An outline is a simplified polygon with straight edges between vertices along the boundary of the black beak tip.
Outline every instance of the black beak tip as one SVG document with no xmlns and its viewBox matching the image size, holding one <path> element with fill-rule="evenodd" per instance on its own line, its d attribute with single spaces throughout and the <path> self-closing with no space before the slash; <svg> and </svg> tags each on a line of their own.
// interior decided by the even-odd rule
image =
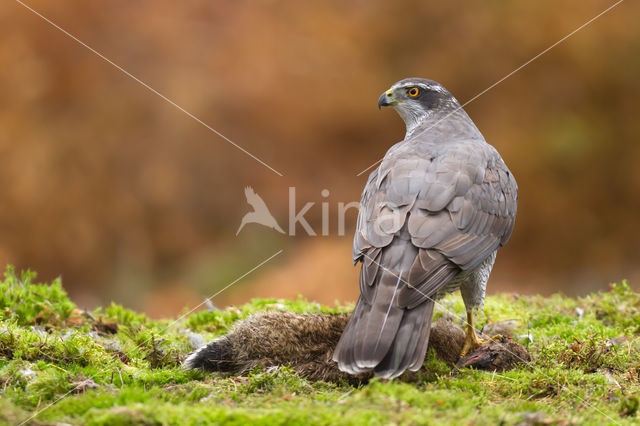
<svg viewBox="0 0 640 426">
<path fill-rule="evenodd" d="M 378 107 L 380 110 L 382 106 L 386 106 L 390 105 L 389 100 L 385 92 L 379 97 L 378 102 Z"/>
</svg>

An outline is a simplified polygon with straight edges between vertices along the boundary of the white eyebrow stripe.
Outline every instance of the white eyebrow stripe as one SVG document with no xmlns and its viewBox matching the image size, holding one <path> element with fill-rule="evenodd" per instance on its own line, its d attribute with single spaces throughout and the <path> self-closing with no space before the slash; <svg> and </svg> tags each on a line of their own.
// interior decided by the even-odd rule
<svg viewBox="0 0 640 426">
<path fill-rule="evenodd" d="M 440 93 L 445 93 L 445 90 L 441 85 L 437 84 L 430 85 L 422 83 L 415 83 L 407 82 L 409 83 L 404 83 L 400 85 L 396 85 L 391 87 L 392 91 L 394 89 L 402 89 L 412 87 L 420 87 L 426 90 L 435 91 L 442 92 Z"/>
</svg>

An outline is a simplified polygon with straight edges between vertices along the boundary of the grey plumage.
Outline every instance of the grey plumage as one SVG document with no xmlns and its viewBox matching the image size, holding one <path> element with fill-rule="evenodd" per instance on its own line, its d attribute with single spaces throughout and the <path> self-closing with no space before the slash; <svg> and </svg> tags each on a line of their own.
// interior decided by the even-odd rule
<svg viewBox="0 0 640 426">
<path fill-rule="evenodd" d="M 341 370 L 354 374 L 373 370 L 378 377 L 395 378 L 406 370 L 416 371 L 424 361 L 435 300 L 445 294 L 460 288 L 468 311 L 473 311 L 483 305 L 486 283 L 498 248 L 507 242 L 513 229 L 516 214 L 517 184 L 498 152 L 488 144 L 454 97 L 438 83 L 422 79 L 406 79 L 397 83 L 380 97 L 379 105 L 392 105 L 405 121 L 407 129 L 405 139 L 389 149 L 379 167 L 370 175 L 362 195 L 354 243 L 354 263 L 361 262 L 360 285 L 361 294 L 353 314 L 334 352 L 333 358 Z"/>
</svg>

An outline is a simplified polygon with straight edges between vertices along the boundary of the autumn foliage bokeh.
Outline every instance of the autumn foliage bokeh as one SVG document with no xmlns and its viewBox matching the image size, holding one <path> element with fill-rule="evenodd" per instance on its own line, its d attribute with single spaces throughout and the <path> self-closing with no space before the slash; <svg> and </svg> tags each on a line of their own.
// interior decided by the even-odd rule
<svg viewBox="0 0 640 426">
<path fill-rule="evenodd" d="M 326 236 L 310 237 L 300 230 L 294 238 L 252 225 L 235 236 L 242 215 L 249 210 L 242 190 L 252 185 L 282 224 L 288 222 L 288 187 L 296 187 L 299 203 L 316 202 L 306 218 L 319 229 L 322 201 L 335 213 L 337 203 L 358 200 L 367 175 L 356 176 L 403 136 L 403 123 L 391 110 L 377 111 L 376 97 L 394 82 L 410 75 L 441 81 L 463 104 L 612 4 L 608 1 L 471 2 L 383 1 L 233 1 L 47 2 L 39 0 L 27 4 L 278 171 L 280 177 L 18 3 L 7 2 L 0 7 L 0 249 L 0 263 L 36 269 L 44 280 L 60 275 L 73 298 L 88 306 L 113 300 L 159 315 L 170 314 L 219 290 L 282 248 L 282 254 L 219 296 L 217 304 L 238 303 L 252 296 L 304 296 L 324 302 L 353 300 L 357 294 L 357 272 L 350 264 L 351 233 Z M 511 242 L 501 252 L 489 290 L 584 293 L 625 277 L 640 284 L 639 224 L 640 187 L 640 4 L 627 0 L 468 105 L 467 110 L 489 142 L 499 150 L 520 183 L 519 215 Z M 355 213 L 346 222 L 353 229 Z"/>
</svg>

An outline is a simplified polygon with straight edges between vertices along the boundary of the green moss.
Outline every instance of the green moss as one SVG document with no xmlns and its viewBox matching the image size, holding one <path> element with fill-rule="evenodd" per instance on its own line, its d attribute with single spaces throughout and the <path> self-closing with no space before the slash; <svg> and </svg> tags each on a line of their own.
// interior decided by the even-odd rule
<svg viewBox="0 0 640 426">
<path fill-rule="evenodd" d="M 33 283 L 37 274 L 28 270 L 17 275 L 13 267 L 8 267 L 4 275 L 4 281 L 0 281 L 0 319 L 5 320 L 14 320 L 21 325 L 43 324 L 52 325 L 57 325 L 69 318 L 75 306 L 68 298 L 66 293 L 62 288 L 59 278 L 50 284 Z"/>
<path fill-rule="evenodd" d="M 227 331 L 237 321 L 259 311 L 271 309 L 301 312 L 347 312 L 351 307 L 326 307 L 303 300 L 256 299 L 245 305 L 222 310 L 191 313 L 178 320 L 156 320 L 114 304 L 106 308 L 83 313 L 69 300 L 57 279 L 51 284 L 36 284 L 32 272 L 19 274 L 9 268 L 0 284 L 0 424 L 16 424 L 56 401 L 33 420 L 37 423 L 103 424 L 375 424 L 497 424 L 538 424 L 569 423 L 590 424 L 637 424 L 640 393 L 640 297 L 625 281 L 607 291 L 580 298 L 501 295 L 488 297 L 484 314 L 478 318 L 479 327 L 495 322 L 516 320 L 513 336 L 528 347 L 535 360 L 503 374 L 468 370 L 453 372 L 430 352 L 425 363 L 427 369 L 410 382 L 372 380 L 367 386 L 353 387 L 345 383 L 309 382 L 286 367 L 268 370 L 257 368 L 245 377 L 223 377 L 180 369 L 183 356 L 191 350 L 194 333 L 205 342 Z M 458 295 L 451 295 L 441 302 L 440 307 L 459 319 L 465 311 Z"/>
</svg>

